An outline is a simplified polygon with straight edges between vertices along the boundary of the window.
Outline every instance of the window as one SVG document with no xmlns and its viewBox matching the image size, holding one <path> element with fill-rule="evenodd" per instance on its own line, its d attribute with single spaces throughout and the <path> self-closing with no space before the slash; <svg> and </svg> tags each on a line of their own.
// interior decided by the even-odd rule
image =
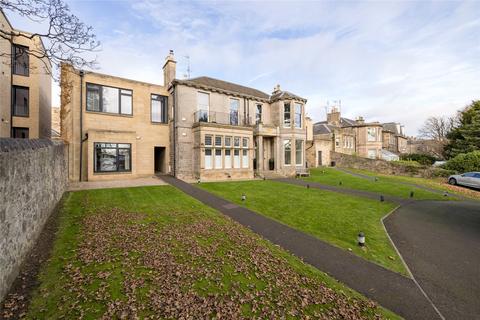
<svg viewBox="0 0 480 320">
<path fill-rule="evenodd" d="M 228 136 L 226 136 L 225 139 L 225 147 L 231 147 L 231 141 L 232 137 Z"/>
<path fill-rule="evenodd" d="M 205 169 L 212 169 L 212 149 L 205 149 L 205 154 L 204 165 Z"/>
<path fill-rule="evenodd" d="M 12 137 L 15 138 L 21 138 L 28 139 L 29 137 L 29 128 L 17 127 L 13 127 L 12 130 Z"/>
<path fill-rule="evenodd" d="M 284 127 L 289 128 L 291 127 L 291 118 L 290 107 L 290 103 L 284 103 Z"/>
<path fill-rule="evenodd" d="M 284 164 L 287 165 L 291 165 L 291 140 L 284 140 Z"/>
<path fill-rule="evenodd" d="M 377 158 L 376 157 L 376 150 L 374 149 L 368 149 L 368 158 L 373 159 Z"/>
<path fill-rule="evenodd" d="M 87 83 L 86 101 L 87 105 L 86 107 L 87 111 L 104 112 L 106 113 L 132 115 L 132 90 L 121 89 L 117 88 Z"/>
<path fill-rule="evenodd" d="M 302 105 L 298 103 L 295 103 L 295 120 L 294 118 L 295 124 L 295 128 L 301 128 L 302 126 Z"/>
<path fill-rule="evenodd" d="M 222 146 L 222 136 L 215 136 L 215 146 Z"/>
<path fill-rule="evenodd" d="M 335 143 L 336 147 L 339 147 L 340 145 L 340 138 L 336 137 L 335 139 Z"/>
<path fill-rule="evenodd" d="M 215 149 L 215 168 L 217 169 L 221 169 L 222 167 L 222 150 L 220 149 Z"/>
<path fill-rule="evenodd" d="M 13 116 L 29 117 L 29 88 L 26 87 L 14 86 L 12 88 L 12 104 L 13 113 L 12 111 Z"/>
<path fill-rule="evenodd" d="M 261 104 L 257 104 L 256 106 L 255 115 L 255 123 L 258 124 L 262 122 L 262 106 Z"/>
<path fill-rule="evenodd" d="M 242 147 L 244 148 L 248 148 L 248 141 L 249 139 L 247 138 L 243 138 L 242 141 Z"/>
<path fill-rule="evenodd" d="M 201 92 L 197 92 L 197 117 L 196 121 L 201 122 L 208 122 L 209 106 L 209 94 L 207 93 Z"/>
<path fill-rule="evenodd" d="M 94 172 L 131 172 L 131 144 L 119 143 L 95 143 L 95 149 L 94 154 L 95 159 Z"/>
<path fill-rule="evenodd" d="M 303 140 L 296 140 L 295 143 L 295 161 L 296 165 L 302 165 L 303 163 Z"/>
<path fill-rule="evenodd" d="M 17 45 L 13 45 L 12 48 L 12 70 L 13 74 L 27 76 L 29 76 L 29 60 L 28 47 Z"/>
<path fill-rule="evenodd" d="M 248 150 L 242 150 L 242 168 L 247 168 L 249 167 Z"/>
<path fill-rule="evenodd" d="M 230 99 L 230 124 L 233 125 L 238 125 L 239 123 L 239 113 L 238 115 L 239 107 L 239 100 L 237 99 Z"/>
<path fill-rule="evenodd" d="M 234 150 L 234 168 L 240 168 L 240 150 Z"/>
<path fill-rule="evenodd" d="M 225 153 L 225 163 L 224 165 L 225 169 L 230 169 L 232 167 L 231 156 L 231 151 L 232 150 L 228 149 L 224 151 Z"/>
<path fill-rule="evenodd" d="M 204 145 L 207 146 L 212 146 L 212 136 L 210 135 L 205 135 L 204 140 Z"/>
<path fill-rule="evenodd" d="M 151 94 L 151 121 L 157 123 L 167 123 L 167 98 L 168 97 L 155 94 Z"/>
<path fill-rule="evenodd" d="M 240 137 L 234 137 L 234 147 L 239 147 L 240 145 Z"/>
<path fill-rule="evenodd" d="M 367 128 L 367 140 L 370 141 L 376 141 L 376 128 L 369 128 L 371 127 Z"/>
</svg>

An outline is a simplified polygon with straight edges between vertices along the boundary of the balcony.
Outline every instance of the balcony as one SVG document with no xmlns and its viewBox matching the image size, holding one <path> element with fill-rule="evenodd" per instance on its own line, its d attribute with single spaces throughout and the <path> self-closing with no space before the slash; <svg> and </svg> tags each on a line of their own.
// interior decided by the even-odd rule
<svg viewBox="0 0 480 320">
<path fill-rule="evenodd" d="M 252 119 L 249 117 L 244 117 L 240 115 L 238 111 L 236 112 L 225 113 L 205 110 L 199 110 L 194 113 L 194 122 L 197 123 L 201 122 L 221 124 L 225 125 L 240 126 L 246 126 L 253 125 Z"/>
</svg>

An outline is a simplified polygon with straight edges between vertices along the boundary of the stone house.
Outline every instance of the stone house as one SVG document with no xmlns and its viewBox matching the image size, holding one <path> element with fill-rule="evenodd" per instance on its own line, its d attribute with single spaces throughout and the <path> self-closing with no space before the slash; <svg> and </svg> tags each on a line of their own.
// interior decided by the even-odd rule
<svg viewBox="0 0 480 320">
<path fill-rule="evenodd" d="M 38 36 L 31 37 L 32 33 L 14 29 L 1 9 L 0 11 L 0 21 L 1 29 L 15 34 L 12 39 L 0 38 L 0 137 L 27 138 L 49 138 L 51 133 L 51 65 L 48 58 L 37 59 L 36 55 L 29 54 L 30 51 L 41 52 L 45 51 L 42 41 Z"/>
<path fill-rule="evenodd" d="M 310 126 L 311 133 L 309 134 L 312 138 L 307 141 L 307 149 L 306 147 L 308 167 L 314 167 L 331 164 L 330 153 L 335 152 L 345 154 L 354 155 L 365 158 L 394 160 L 398 158 L 398 154 L 406 152 L 406 140 L 403 131 L 403 127 L 395 123 L 382 124 L 378 122 L 365 122 L 362 116 L 354 120 L 342 117 L 338 108 L 333 107 L 327 115 L 327 121 L 318 122 Z M 392 137 L 392 144 L 390 145 L 390 137 Z M 388 138 L 388 143 L 384 140 Z"/>
<path fill-rule="evenodd" d="M 164 77 L 164 86 L 157 85 L 91 72 L 80 71 L 67 64 L 62 66 L 61 121 L 61 137 L 69 145 L 69 178 L 74 181 L 117 179 L 126 179 L 158 173 L 167 173 L 186 180 L 198 180 L 251 179 L 256 175 L 295 175 L 298 170 L 304 170 L 306 166 L 305 153 L 306 136 L 305 111 L 305 99 L 276 87 L 271 95 L 249 87 L 207 77 L 182 80 L 175 79 L 176 63 L 171 51 L 163 67 Z"/>
</svg>

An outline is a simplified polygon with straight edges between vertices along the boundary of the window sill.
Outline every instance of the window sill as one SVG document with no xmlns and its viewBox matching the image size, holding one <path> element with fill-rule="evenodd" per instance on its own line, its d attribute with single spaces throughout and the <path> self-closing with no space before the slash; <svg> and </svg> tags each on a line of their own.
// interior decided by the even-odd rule
<svg viewBox="0 0 480 320">
<path fill-rule="evenodd" d="M 25 77 L 29 77 L 29 74 L 24 75 L 24 74 L 11 73 L 13 74 L 11 75 Z"/>
<path fill-rule="evenodd" d="M 114 175 L 121 174 L 130 174 L 133 172 L 131 171 L 111 171 L 107 172 L 94 172 L 94 175 L 109 175 L 116 174 Z"/>
<path fill-rule="evenodd" d="M 29 118 L 29 115 L 18 115 L 12 114 L 12 117 Z"/>
<path fill-rule="evenodd" d="M 170 124 L 167 122 L 155 122 L 151 121 L 152 126 L 153 125 L 158 125 L 167 126 Z"/>
<path fill-rule="evenodd" d="M 104 115 L 109 116 L 124 117 L 129 118 L 133 118 L 133 114 L 123 114 L 113 113 L 103 112 L 95 111 L 85 110 L 86 113 L 91 114 Z"/>
</svg>

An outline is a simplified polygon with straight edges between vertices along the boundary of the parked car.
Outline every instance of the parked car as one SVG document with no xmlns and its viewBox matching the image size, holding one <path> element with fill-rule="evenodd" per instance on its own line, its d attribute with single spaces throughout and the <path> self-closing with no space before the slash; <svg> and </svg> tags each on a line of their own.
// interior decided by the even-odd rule
<svg viewBox="0 0 480 320">
<path fill-rule="evenodd" d="M 448 178 L 448 183 L 452 185 L 461 185 L 480 189 L 480 172 L 469 172 L 459 175 L 453 175 Z"/>
</svg>

